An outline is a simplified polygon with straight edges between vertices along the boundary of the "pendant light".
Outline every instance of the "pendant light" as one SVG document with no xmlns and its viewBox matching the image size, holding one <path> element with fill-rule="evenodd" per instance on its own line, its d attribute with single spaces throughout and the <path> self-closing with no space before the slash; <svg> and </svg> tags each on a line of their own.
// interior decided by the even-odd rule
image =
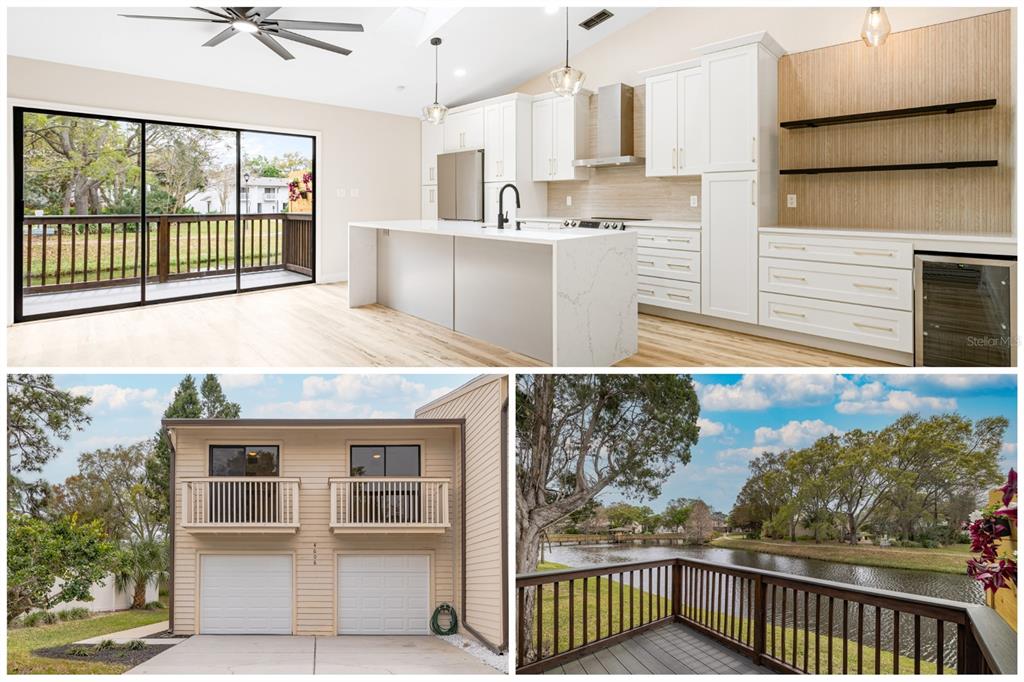
<svg viewBox="0 0 1024 682">
<path fill-rule="evenodd" d="M 870 7 L 867 12 L 860 36 L 868 47 L 879 47 L 884 44 L 891 30 L 891 26 L 884 8 L 878 7 Z"/>
<path fill-rule="evenodd" d="M 435 125 L 439 125 L 444 122 L 448 111 L 447 107 L 438 103 L 438 49 L 442 42 L 441 38 L 435 37 L 431 39 L 430 44 L 435 47 L 435 95 L 434 102 L 430 105 L 424 107 L 423 110 L 425 120 Z"/>
<path fill-rule="evenodd" d="M 566 6 L 566 55 L 565 66 L 551 71 L 549 75 L 549 79 L 555 92 L 564 97 L 570 97 L 578 94 L 585 79 L 585 74 L 569 65 L 569 10 Z"/>
</svg>

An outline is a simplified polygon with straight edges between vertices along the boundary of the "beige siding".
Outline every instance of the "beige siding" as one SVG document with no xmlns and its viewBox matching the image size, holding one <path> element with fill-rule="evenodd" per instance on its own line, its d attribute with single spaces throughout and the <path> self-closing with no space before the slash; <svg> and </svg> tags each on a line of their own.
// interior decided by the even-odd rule
<svg viewBox="0 0 1024 682">
<path fill-rule="evenodd" d="M 503 562 L 506 558 L 507 541 L 502 532 L 502 509 L 501 408 L 507 397 L 508 385 L 507 376 L 482 377 L 417 411 L 417 418 L 465 419 L 466 459 L 466 590 L 463 620 L 496 647 L 506 642 L 507 590 L 503 573 Z"/>
<path fill-rule="evenodd" d="M 197 627 L 198 566 L 200 553 L 281 553 L 295 556 L 295 633 L 302 635 L 330 635 L 336 633 L 336 557 L 339 552 L 423 553 L 432 556 L 431 590 L 433 604 L 444 601 L 459 603 L 459 542 L 461 526 L 458 470 L 460 439 L 458 426 L 402 426 L 309 428 L 232 427 L 177 428 L 175 459 L 174 629 L 177 634 L 195 634 Z M 422 476 L 451 478 L 449 499 L 451 527 L 442 534 L 387 533 L 332 534 L 329 524 L 329 478 L 348 476 L 348 443 L 361 442 L 422 444 Z M 207 476 L 208 445 L 215 444 L 279 444 L 281 448 L 281 477 L 300 478 L 300 528 L 296 534 L 258 533 L 193 533 L 182 527 L 181 479 Z"/>
</svg>

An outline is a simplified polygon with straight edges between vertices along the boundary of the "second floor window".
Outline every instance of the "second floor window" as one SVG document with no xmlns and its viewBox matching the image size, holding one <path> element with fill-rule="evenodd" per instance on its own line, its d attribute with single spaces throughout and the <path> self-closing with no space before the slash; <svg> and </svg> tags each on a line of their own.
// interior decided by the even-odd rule
<svg viewBox="0 0 1024 682">
<path fill-rule="evenodd" d="M 210 447 L 209 456 L 209 476 L 251 477 L 263 477 L 280 476 L 280 458 L 279 447 L 275 445 L 215 445 Z"/>
<path fill-rule="evenodd" d="M 421 475 L 420 458 L 420 445 L 357 445 L 351 446 L 350 457 L 350 475 L 356 477 L 366 476 L 371 477 L 417 477 Z"/>
<path fill-rule="evenodd" d="M 265 188 L 265 199 L 275 199 L 277 192 L 276 188 Z"/>
</svg>

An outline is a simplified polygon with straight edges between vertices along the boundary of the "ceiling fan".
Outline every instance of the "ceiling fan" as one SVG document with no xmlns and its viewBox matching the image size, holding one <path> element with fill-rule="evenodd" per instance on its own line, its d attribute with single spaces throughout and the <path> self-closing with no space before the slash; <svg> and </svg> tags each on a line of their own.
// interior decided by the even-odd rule
<svg viewBox="0 0 1024 682">
<path fill-rule="evenodd" d="M 364 30 L 362 24 L 279 19 L 273 20 L 269 18 L 281 8 L 275 7 L 224 7 L 213 9 L 194 7 L 197 11 L 210 15 L 214 18 L 183 17 L 125 14 L 119 16 L 130 18 L 212 23 L 228 26 L 205 43 L 204 48 L 217 46 L 238 33 L 249 34 L 286 61 L 295 57 L 274 38 L 278 38 L 296 42 L 345 55 L 351 54 L 351 50 L 296 33 L 289 29 L 303 30 L 360 32 Z"/>
</svg>

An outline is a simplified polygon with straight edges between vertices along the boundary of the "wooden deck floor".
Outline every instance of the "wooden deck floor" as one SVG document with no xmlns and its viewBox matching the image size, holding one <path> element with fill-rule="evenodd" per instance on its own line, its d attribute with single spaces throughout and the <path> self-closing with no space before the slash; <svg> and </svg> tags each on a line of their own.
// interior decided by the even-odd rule
<svg viewBox="0 0 1024 682">
<path fill-rule="evenodd" d="M 544 674 L 773 674 L 766 668 L 754 665 L 750 659 L 732 650 L 680 623 L 670 623 L 638 634 L 612 646 L 584 656 L 549 670 Z"/>
</svg>

